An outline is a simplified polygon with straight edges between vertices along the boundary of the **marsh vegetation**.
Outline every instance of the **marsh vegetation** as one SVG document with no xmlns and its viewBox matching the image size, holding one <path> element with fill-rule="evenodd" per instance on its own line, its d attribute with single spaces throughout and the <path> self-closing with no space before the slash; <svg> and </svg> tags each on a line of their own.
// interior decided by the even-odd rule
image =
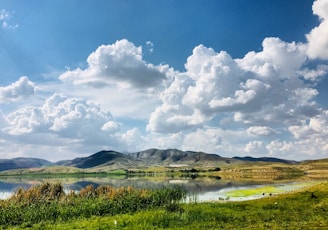
<svg viewBox="0 0 328 230">
<path fill-rule="evenodd" d="M 4 227 L 13 226 L 31 227 L 35 224 L 45 222 L 53 223 L 67 221 L 78 218 L 89 218 L 93 216 L 112 216 L 118 214 L 130 213 L 131 214 L 143 210 L 159 208 L 172 211 L 179 209 L 178 204 L 185 196 L 187 192 L 179 187 L 171 188 L 163 188 L 155 190 L 137 189 L 131 187 L 115 188 L 108 186 L 102 186 L 95 188 L 91 185 L 87 186 L 77 194 L 73 191 L 68 194 L 64 193 L 62 185 L 58 184 L 43 183 L 25 190 L 21 188 L 16 191 L 13 196 L 6 200 L 0 201 L 0 225 Z"/>
<path fill-rule="evenodd" d="M 179 202 L 185 198 L 185 191 L 179 187 L 171 188 L 162 188 L 157 190 L 135 189 L 130 187 L 122 188 L 115 188 L 108 186 L 101 186 L 97 188 L 90 186 L 85 187 L 79 194 L 72 193 L 68 194 L 63 193 L 62 185 L 45 183 L 25 190 L 20 188 L 10 199 L 1 201 L 0 210 L 0 222 L 2 228 L 11 229 L 21 229 L 25 228 L 38 229 L 315 229 L 320 228 L 324 229 L 328 227 L 328 222 L 326 215 L 328 208 L 328 183 L 324 182 L 297 191 L 276 196 L 268 196 L 262 199 L 239 202 L 229 202 L 225 201 L 200 203 L 194 202 L 186 204 Z"/>
</svg>

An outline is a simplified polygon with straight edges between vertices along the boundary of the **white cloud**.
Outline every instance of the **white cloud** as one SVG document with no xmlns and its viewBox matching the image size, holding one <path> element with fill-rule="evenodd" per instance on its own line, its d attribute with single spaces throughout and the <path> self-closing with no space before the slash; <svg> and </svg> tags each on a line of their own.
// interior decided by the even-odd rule
<svg viewBox="0 0 328 230">
<path fill-rule="evenodd" d="M 302 124 L 288 127 L 288 130 L 291 134 L 295 138 L 288 141 L 286 140 L 274 140 L 266 146 L 270 154 L 278 155 L 283 156 L 287 156 L 291 159 L 298 159 L 321 158 L 327 156 L 328 146 L 328 111 L 324 109 L 321 113 L 306 120 Z"/>
<path fill-rule="evenodd" d="M 297 126 L 292 126 L 288 127 L 288 129 L 295 138 L 298 139 L 302 140 L 307 139 L 314 139 L 323 138 L 323 140 L 328 140 L 328 111 L 324 109 L 319 115 L 309 118 L 307 122 Z M 327 145 L 328 141 L 324 141 L 326 142 Z"/>
<path fill-rule="evenodd" d="M 92 88 L 85 86 L 79 86 L 65 90 L 65 95 L 82 98 L 87 98 L 100 104 L 103 109 L 110 110 L 113 116 L 118 117 L 132 119 L 143 120 L 147 120 L 153 111 L 155 107 L 159 105 L 160 99 L 156 92 L 152 92 L 139 90 L 114 88 L 110 88 L 106 87 L 102 88 Z"/>
<path fill-rule="evenodd" d="M 308 41 L 308 48 L 307 52 L 310 58 L 313 58 L 328 59 L 328 40 L 326 39 L 328 36 L 328 0 L 316 0 L 313 4 L 313 5 L 312 9 L 314 14 L 318 15 L 321 20 L 320 25 L 312 29 L 310 33 L 306 35 L 306 37 Z"/>
<path fill-rule="evenodd" d="M 2 28 L 7 29 L 14 29 L 18 28 L 18 24 L 13 25 L 8 22 L 12 16 L 12 13 L 4 9 L 0 10 L 0 22 L 2 22 Z"/>
<path fill-rule="evenodd" d="M 209 127 L 205 126 L 207 127 L 200 128 L 187 132 L 183 135 L 182 144 L 181 148 L 184 150 L 203 151 L 203 152 L 219 154 L 219 155 L 227 157 L 231 157 L 244 154 L 244 146 L 245 142 L 249 139 L 246 134 L 245 130 L 240 129 L 236 130 L 230 129 L 223 129 L 216 127 Z"/>
<path fill-rule="evenodd" d="M 242 69 L 255 73 L 262 79 L 273 80 L 282 79 L 286 79 L 294 76 L 296 71 L 300 69 L 307 57 L 305 52 L 306 48 L 305 44 L 292 42 L 290 43 L 285 42 L 277 38 L 269 37 L 271 38 L 265 38 L 262 43 L 263 51 L 257 53 L 252 51 L 245 55 L 244 59 L 238 59 L 236 60 Z"/>
<path fill-rule="evenodd" d="M 79 68 L 74 70 L 65 71 L 59 78 L 63 81 L 71 81 L 75 84 L 85 84 L 96 87 L 112 86 L 116 86 L 124 88 L 127 87 L 148 88 L 157 87 L 167 80 L 166 72 L 169 71 L 169 67 L 165 65 L 154 66 L 153 64 L 147 63 L 142 59 L 142 47 L 137 47 L 132 43 L 125 39 L 117 41 L 111 45 L 103 45 L 97 48 L 94 52 L 90 54 L 87 60 L 88 67 L 84 70 Z"/>
<path fill-rule="evenodd" d="M 0 20 L 6 20 L 10 18 L 10 14 L 7 10 L 3 9 L 1 10 L 0 11 Z"/>
<path fill-rule="evenodd" d="M 314 159 L 325 158 L 327 157 L 328 145 L 326 141 L 321 138 L 316 138 L 314 139 L 305 139 L 297 141 L 275 140 L 269 143 L 266 147 L 269 153 L 269 154 L 283 158 L 288 159 L 299 160 Z"/>
<path fill-rule="evenodd" d="M 315 1 L 314 2 L 312 8 L 314 14 L 319 16 L 320 18 L 320 19 L 324 20 L 328 20 L 328 1 L 326 0 L 317 0 Z"/>
<path fill-rule="evenodd" d="M 35 105 L 23 106 L 15 111 L 5 114 L 0 112 L 0 140 L 4 145 L 12 146 L 3 152 L 4 155 L 8 151 L 12 151 L 11 157 L 24 156 L 37 156 L 43 158 L 56 160 L 76 157 L 82 154 L 89 154 L 104 149 L 113 149 L 119 151 L 136 151 L 141 149 L 145 144 L 145 139 L 137 128 L 133 128 L 126 131 L 121 130 L 122 124 L 116 121 L 108 110 L 105 110 L 99 105 L 86 99 L 69 97 L 56 93 L 45 99 L 42 105 Z M 56 151 L 56 156 L 50 154 Z"/>
<path fill-rule="evenodd" d="M 303 76 L 305 80 L 316 81 L 321 80 L 328 72 L 328 65 L 318 65 L 316 69 L 311 69 L 305 68 L 299 71 L 298 73 L 302 76 Z"/>
<path fill-rule="evenodd" d="M 265 156 L 266 153 L 267 155 L 267 150 L 263 141 L 251 141 L 245 146 L 244 151 L 246 152 L 253 155 Z"/>
<path fill-rule="evenodd" d="M 147 126 L 147 130 L 152 132 L 171 133 L 178 132 L 189 128 L 194 127 L 202 123 L 205 117 L 201 114 L 194 113 L 193 109 L 185 105 L 181 102 L 188 89 L 188 88 L 192 81 L 187 76 L 182 74 L 178 74 L 175 79 L 172 83 L 160 96 L 163 102 L 163 104 L 155 109 L 155 110 L 151 115 Z"/>
<path fill-rule="evenodd" d="M 273 135 L 278 133 L 273 129 L 269 127 L 265 126 L 253 126 L 247 129 L 247 134 L 253 136 L 268 136 Z"/>
<path fill-rule="evenodd" d="M 125 151 L 136 152 L 134 151 L 139 151 L 145 148 L 145 145 L 146 139 L 142 134 L 137 128 L 133 128 L 126 131 L 126 132 L 121 134 L 120 139 L 123 147 Z M 153 145 L 152 147 L 149 148 L 153 148 Z"/>
<path fill-rule="evenodd" d="M 289 156 L 289 155 L 294 153 L 293 148 L 294 148 L 294 144 L 291 142 L 287 141 L 273 140 L 271 143 L 266 146 L 270 155 L 276 155 L 277 153 L 280 155 Z"/>
<path fill-rule="evenodd" d="M 213 119 L 227 113 L 232 113 L 235 121 L 247 124 L 265 124 L 269 123 L 288 124 L 296 123 L 300 120 L 318 113 L 318 109 L 314 100 L 318 92 L 305 83 L 300 72 L 306 60 L 305 46 L 301 44 L 284 42 L 277 38 L 266 38 L 263 42 L 263 51 L 247 53 L 243 59 L 232 59 L 230 55 L 223 51 L 218 53 L 213 50 L 202 45 L 196 47 L 185 65 L 187 72 L 176 75 L 173 82 L 161 95 L 162 105 L 156 108 L 151 115 L 147 128 L 148 131 L 165 133 L 166 132 L 176 132 L 202 126 Z M 312 71 L 307 69 L 306 73 Z"/>
<path fill-rule="evenodd" d="M 28 77 L 23 76 L 17 81 L 8 86 L 2 87 L 0 87 L 0 103 L 4 103 L 9 102 L 25 99 L 30 96 L 35 94 L 36 87 L 35 87 L 34 83 L 29 80 Z"/>
<path fill-rule="evenodd" d="M 220 153 L 221 148 L 223 143 L 220 130 L 216 129 L 198 129 L 194 132 L 191 132 L 185 135 L 185 137 L 183 141 L 182 148 L 186 150 L 186 149 L 196 151 L 202 151 L 210 153 Z"/>
<path fill-rule="evenodd" d="M 5 132 L 9 135 L 24 136 L 34 136 L 38 134 L 50 134 L 58 138 L 64 138 L 82 142 L 89 145 L 107 145 L 115 144 L 116 139 L 112 137 L 119 129 L 120 125 L 115 122 L 109 111 L 104 111 L 97 105 L 91 102 L 76 98 L 68 98 L 62 95 L 54 94 L 45 101 L 44 105 L 39 107 L 35 106 L 24 107 L 7 115 L 8 126 L 2 129 Z"/>
</svg>

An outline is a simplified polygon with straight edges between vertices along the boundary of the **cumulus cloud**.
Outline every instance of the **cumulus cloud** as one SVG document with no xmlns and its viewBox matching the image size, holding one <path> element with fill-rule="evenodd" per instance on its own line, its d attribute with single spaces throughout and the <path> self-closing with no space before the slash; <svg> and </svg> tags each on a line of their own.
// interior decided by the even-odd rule
<svg viewBox="0 0 328 230">
<path fill-rule="evenodd" d="M 296 126 L 291 126 L 287 128 L 296 139 L 314 139 L 321 138 L 324 140 L 328 139 L 328 111 L 326 109 L 316 116 L 310 118 L 306 121 L 304 121 L 304 124 Z M 328 140 L 324 142 L 328 144 Z"/>
<path fill-rule="evenodd" d="M 29 80 L 28 77 L 24 76 L 17 81 L 8 86 L 2 87 L 0 87 L 0 103 L 4 103 L 8 102 L 17 101 L 23 99 L 25 99 L 30 96 L 35 94 L 36 87 L 35 87 L 34 83 Z"/>
<path fill-rule="evenodd" d="M 183 148 L 195 151 L 202 151 L 212 153 L 218 153 L 221 148 L 223 143 L 222 138 L 220 134 L 220 130 L 214 129 L 199 129 L 194 132 L 188 133 L 185 137 L 183 143 Z"/>
<path fill-rule="evenodd" d="M 310 58 L 314 58 L 312 59 L 318 58 L 327 60 L 328 58 L 328 40 L 326 39 L 328 36 L 328 0 L 316 0 L 313 4 L 312 9 L 314 14 L 319 16 L 320 20 L 320 24 L 316 27 L 312 29 L 310 33 L 306 35 L 306 37 L 308 41 L 308 47 L 307 52 Z"/>
<path fill-rule="evenodd" d="M 305 68 L 303 69 L 298 72 L 301 76 L 303 76 L 305 80 L 314 81 L 318 81 L 322 79 L 327 74 L 328 70 L 328 65 L 319 65 L 315 68 L 317 69 L 313 69 Z"/>
<path fill-rule="evenodd" d="M 122 87 L 153 88 L 159 85 L 167 79 L 166 73 L 170 68 L 166 65 L 160 65 L 156 66 L 146 62 L 142 58 L 142 47 L 137 47 L 132 43 L 125 39 L 117 41 L 111 45 L 102 45 L 96 49 L 93 53 L 91 53 L 87 59 L 87 69 L 78 69 L 66 71 L 59 78 L 63 81 L 71 81 L 75 84 L 86 84 L 95 87 L 103 87 L 107 85 L 112 85 Z"/>
<path fill-rule="evenodd" d="M 250 52 L 242 59 L 237 60 L 240 66 L 245 70 L 256 73 L 259 77 L 264 78 L 273 78 L 284 79 L 295 76 L 295 71 L 299 70 L 305 61 L 307 57 L 305 52 L 306 50 L 306 45 L 299 43 L 292 42 L 290 43 L 285 42 L 278 38 L 271 37 L 269 38 L 265 38 L 262 43 L 263 51 L 257 53 L 253 51 Z"/>
<path fill-rule="evenodd" d="M 263 141 L 251 141 L 245 146 L 244 151 L 250 154 L 255 155 L 253 154 L 262 156 L 264 155 L 268 152 L 265 145 Z"/>
<path fill-rule="evenodd" d="M 269 136 L 275 134 L 277 134 L 277 132 L 273 129 L 269 127 L 265 126 L 253 126 L 247 129 L 247 134 L 253 136 Z"/>
<path fill-rule="evenodd" d="M 121 143 L 124 145 L 124 150 L 127 151 L 133 152 L 135 151 L 139 151 L 144 148 L 146 140 L 146 136 L 145 138 L 142 133 L 137 128 L 133 128 L 128 130 L 120 136 Z M 149 148 L 153 148 L 153 145 L 152 147 Z"/>
<path fill-rule="evenodd" d="M 295 152 L 293 151 L 294 145 L 294 143 L 290 141 L 288 141 L 282 140 L 284 141 L 278 140 L 273 140 L 273 141 L 269 143 L 266 147 L 267 148 L 270 155 L 273 155 L 278 153 L 282 155 L 286 155 L 287 156 Z M 295 159 L 297 159 L 296 157 Z"/>
<path fill-rule="evenodd" d="M 314 116 L 302 121 L 302 124 L 298 125 L 289 126 L 288 130 L 294 139 L 284 140 L 279 140 L 277 139 L 272 141 L 266 145 L 266 148 L 270 154 L 274 155 L 289 156 L 290 159 L 298 159 L 299 157 L 307 159 L 313 157 L 317 158 L 326 157 L 328 149 L 328 110 L 322 110 L 318 115 Z"/>
<path fill-rule="evenodd" d="M 8 126 L 2 129 L 3 131 L 11 135 L 33 135 L 47 133 L 54 135 L 60 138 L 65 138 L 77 140 L 84 143 L 93 145 L 98 144 L 103 144 L 111 142 L 110 136 L 119 130 L 120 126 L 113 118 L 109 111 L 104 111 L 97 105 L 91 102 L 76 98 L 68 98 L 62 95 L 54 94 L 46 100 L 43 106 L 31 106 L 22 108 L 7 115 Z"/>
<path fill-rule="evenodd" d="M 187 129 L 191 127 L 195 127 L 203 122 L 204 118 L 202 114 L 198 113 L 194 113 L 193 109 L 185 105 L 181 102 L 184 96 L 187 92 L 189 85 L 192 84 L 192 80 L 185 75 L 179 74 L 172 83 L 160 96 L 163 102 L 161 106 L 157 107 L 155 111 L 151 115 L 147 126 L 147 130 L 153 132 L 172 133 Z"/>
<path fill-rule="evenodd" d="M 277 38 L 266 38 L 263 42 L 263 50 L 259 52 L 250 52 L 241 59 L 234 59 L 226 52 L 222 51 L 217 53 L 212 48 L 208 48 L 202 45 L 195 47 L 185 66 L 187 71 L 175 76 L 174 81 L 161 95 L 162 105 L 156 108 L 151 115 L 147 128 L 153 132 L 176 132 L 202 126 L 222 114 L 232 113 L 235 121 L 247 124 L 265 124 L 269 123 L 288 124 L 296 123 L 300 120 L 318 113 L 318 109 L 314 100 L 318 92 L 305 83 L 304 76 L 300 74 L 303 66 L 307 59 L 305 45 L 293 42 L 289 43 L 284 42 Z M 308 69 L 304 73 L 308 73 L 313 71 Z M 323 74 L 324 68 L 320 68 L 323 72 L 316 75 Z"/>
</svg>

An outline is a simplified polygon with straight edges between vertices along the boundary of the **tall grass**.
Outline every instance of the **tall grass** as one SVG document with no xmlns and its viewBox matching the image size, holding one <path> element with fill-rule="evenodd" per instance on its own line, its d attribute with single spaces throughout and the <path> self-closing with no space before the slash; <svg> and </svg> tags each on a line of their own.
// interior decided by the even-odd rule
<svg viewBox="0 0 328 230">
<path fill-rule="evenodd" d="M 0 226 L 6 226 L 21 225 L 24 227 L 28 227 L 34 224 L 46 221 L 47 222 L 66 221 L 81 217 L 84 218 L 89 218 L 92 216 L 108 216 L 126 213 L 134 213 L 141 210 L 147 210 L 161 207 L 174 210 L 178 209 L 179 201 L 186 197 L 186 191 L 179 187 L 171 188 L 163 188 L 156 190 L 135 189 L 131 187 L 117 188 L 110 186 L 102 186 L 95 188 L 90 184 L 78 193 L 72 192 L 65 194 L 61 184 L 55 184 L 45 183 L 40 185 L 32 187 L 26 190 L 21 188 L 16 191 L 12 197 L 7 200 L 0 201 Z"/>
</svg>

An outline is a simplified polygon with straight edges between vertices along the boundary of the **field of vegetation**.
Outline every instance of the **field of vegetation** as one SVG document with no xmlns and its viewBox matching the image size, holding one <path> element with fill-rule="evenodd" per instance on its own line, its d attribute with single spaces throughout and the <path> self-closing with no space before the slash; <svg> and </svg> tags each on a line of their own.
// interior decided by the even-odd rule
<svg viewBox="0 0 328 230">
<path fill-rule="evenodd" d="M 124 188 L 115 188 L 108 186 L 101 186 L 97 188 L 88 185 L 78 194 L 73 193 L 65 194 L 61 185 L 46 183 L 24 190 L 20 189 L 9 199 L 0 202 L 0 223 L 1 229 L 123 229 L 328 229 L 327 215 L 328 207 L 328 182 L 324 182 L 292 193 L 275 196 L 270 196 L 261 199 L 241 202 L 232 202 L 226 201 L 202 203 L 193 202 L 189 203 L 179 202 L 186 197 L 186 192 L 179 187 L 171 188 L 163 188 L 155 190 L 135 189 L 130 187 Z"/>
</svg>

